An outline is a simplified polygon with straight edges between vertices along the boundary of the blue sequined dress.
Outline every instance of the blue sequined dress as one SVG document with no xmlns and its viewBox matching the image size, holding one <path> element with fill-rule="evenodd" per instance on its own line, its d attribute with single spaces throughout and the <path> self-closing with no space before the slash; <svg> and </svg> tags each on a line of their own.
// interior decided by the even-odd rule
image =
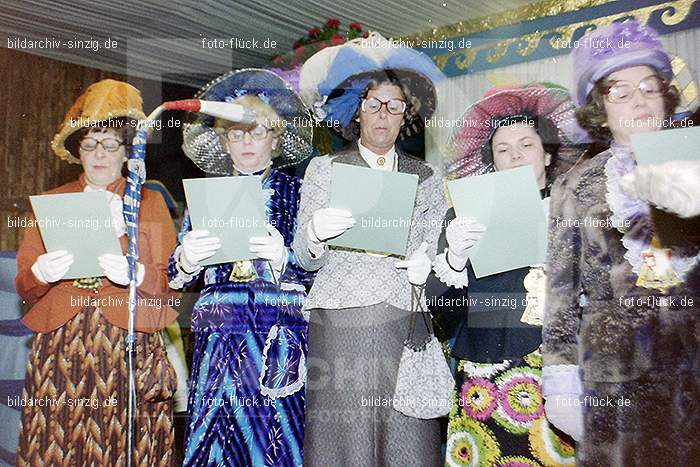
<svg viewBox="0 0 700 467">
<path fill-rule="evenodd" d="M 192 313 L 192 329 L 195 339 L 188 413 L 189 417 L 184 465 L 277 466 L 302 466 L 308 321 L 301 313 L 306 287 L 310 286 L 313 276 L 301 268 L 290 248 L 293 238 L 302 180 L 272 169 L 263 179 L 263 190 L 269 197 L 266 203 L 267 220 L 281 233 L 289 252 L 287 262 L 278 279 L 265 259 L 207 266 L 204 270 L 205 284 Z M 191 229 L 190 218 L 186 215 L 169 268 L 171 287 L 181 288 L 194 284 L 200 273 L 186 275 L 176 263 L 182 238 Z"/>
</svg>

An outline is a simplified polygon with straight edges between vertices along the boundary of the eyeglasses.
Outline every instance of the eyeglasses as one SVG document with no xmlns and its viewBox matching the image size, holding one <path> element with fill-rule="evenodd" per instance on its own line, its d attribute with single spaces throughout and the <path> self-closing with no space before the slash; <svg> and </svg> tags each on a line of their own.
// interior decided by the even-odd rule
<svg viewBox="0 0 700 467">
<path fill-rule="evenodd" d="M 85 151 L 93 151 L 97 149 L 98 145 L 101 145 L 105 151 L 110 152 L 116 152 L 120 147 L 126 143 L 113 138 L 106 138 L 99 140 L 90 137 L 86 137 L 80 142 L 79 147 Z"/>
<path fill-rule="evenodd" d="M 386 106 L 387 111 L 391 114 L 396 115 L 402 114 L 406 109 L 406 102 L 400 99 L 394 98 L 390 99 L 387 101 L 382 101 L 374 97 L 370 97 L 362 100 L 361 107 L 362 111 L 368 113 L 373 114 L 379 112 L 382 106 Z"/>
<path fill-rule="evenodd" d="M 657 76 L 650 76 L 643 79 L 635 86 L 632 82 L 621 80 L 612 81 L 603 91 L 609 103 L 624 103 L 630 101 L 638 88 L 641 92 L 643 97 L 650 99 L 660 98 L 668 89 L 668 83 Z"/>
<path fill-rule="evenodd" d="M 273 130 L 262 125 L 258 125 L 250 130 L 245 130 L 238 128 L 231 128 L 225 133 L 228 140 L 232 142 L 242 142 L 246 133 L 250 134 L 251 138 L 255 140 L 264 140 L 267 136 L 268 132 Z"/>
</svg>

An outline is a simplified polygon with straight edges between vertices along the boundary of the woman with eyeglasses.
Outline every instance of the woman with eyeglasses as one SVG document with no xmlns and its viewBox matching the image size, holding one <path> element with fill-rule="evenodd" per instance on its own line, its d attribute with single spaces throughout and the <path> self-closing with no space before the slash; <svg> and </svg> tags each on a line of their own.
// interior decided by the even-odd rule
<svg viewBox="0 0 700 467">
<path fill-rule="evenodd" d="M 677 90 L 669 84 L 672 77 L 671 63 L 655 31 L 633 20 L 598 29 L 580 41 L 583 46 L 573 51 L 578 121 L 595 139 L 609 144 L 609 149 L 571 170 L 556 182 L 552 192 L 546 301 L 543 340 L 545 410 L 550 421 L 579 440 L 576 459 L 581 466 L 676 465 L 698 465 L 700 447 L 694 427 L 700 426 L 700 297 L 700 257 L 696 246 L 667 243 L 648 203 L 624 193 L 622 179 L 638 165 L 630 143 L 632 134 L 662 130 L 679 101 Z"/>
<path fill-rule="evenodd" d="M 439 461 L 439 427 L 436 421 L 407 417 L 392 407 L 400 356 L 409 331 L 410 316 L 426 302 L 421 292 L 430 271 L 446 206 L 441 170 L 404 153 L 395 145 L 400 138 L 420 129 L 425 118 L 429 118 L 436 106 L 436 84 L 443 77 L 428 57 L 410 49 L 386 46 L 381 36 L 373 34 L 367 39 L 359 39 L 344 45 L 326 48 L 310 58 L 301 70 L 301 89 L 309 93 L 309 102 L 317 102 L 318 118 L 332 125 L 352 143 L 341 151 L 312 160 L 306 171 L 294 248 L 304 268 L 318 272 L 304 307 L 310 311 L 309 360 L 310 364 L 305 441 L 305 466 L 349 465 L 437 465 Z M 357 223 L 350 212 L 329 207 L 333 164 L 349 164 L 373 170 L 414 174 L 419 177 L 405 260 L 386 254 L 329 246 L 328 242 Z M 412 307 L 412 291 L 419 296 Z"/>
<path fill-rule="evenodd" d="M 281 466 L 300 466 L 303 460 L 307 333 L 308 323 L 300 310 L 314 274 L 301 269 L 292 248 L 302 181 L 277 169 L 303 160 L 312 154 L 310 117 L 301 100 L 282 78 L 268 70 L 247 69 L 228 73 L 207 84 L 197 96 L 206 100 L 235 103 L 255 112 L 257 120 L 250 125 L 205 117 L 185 126 L 183 133 L 185 154 L 209 176 L 260 176 L 264 194 L 268 235 L 249 239 L 249 248 L 257 259 L 202 266 L 221 246 L 221 240 L 204 230 L 193 230 L 187 213 L 169 267 L 171 288 L 180 289 L 194 285 L 203 274 L 204 284 L 192 313 L 192 331 L 195 337 L 188 413 L 189 417 L 184 465 Z"/>
<path fill-rule="evenodd" d="M 30 227 L 26 231 L 18 252 L 17 292 L 32 306 L 22 321 L 37 333 L 33 341 L 23 395 L 22 423 L 16 462 L 18 466 L 55 465 L 125 465 L 127 461 L 127 416 L 128 382 L 125 355 L 125 341 L 128 325 L 128 268 L 126 255 L 105 254 L 98 259 L 103 275 L 72 280 L 64 279 L 73 260 L 73 252 L 62 251 L 46 252 L 38 228 Z M 176 312 L 168 306 L 167 266 L 169 254 L 175 243 L 176 233 L 163 196 L 144 187 L 141 200 L 139 237 L 140 253 L 137 278 L 139 309 L 136 325 L 137 369 L 136 380 L 139 405 L 135 417 L 137 441 L 133 456 L 134 465 L 170 465 L 173 460 L 174 433 L 172 416 L 175 375 L 166 354 L 166 348 L 159 332 L 176 318 Z M 69 111 L 51 146 L 55 154 L 69 162 L 82 164 L 83 172 L 79 178 L 47 193 L 103 192 L 112 212 L 112 226 L 124 252 L 129 248 L 121 205 L 126 183 L 122 173 L 137 120 L 144 118 L 140 93 L 127 83 L 106 79 L 90 86 Z"/>
</svg>

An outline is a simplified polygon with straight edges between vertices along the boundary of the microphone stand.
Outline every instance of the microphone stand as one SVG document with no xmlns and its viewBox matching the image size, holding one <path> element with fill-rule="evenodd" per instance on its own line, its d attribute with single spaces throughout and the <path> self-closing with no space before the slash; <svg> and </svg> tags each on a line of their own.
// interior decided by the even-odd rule
<svg viewBox="0 0 700 467">
<path fill-rule="evenodd" d="M 132 467 L 136 444 L 135 433 L 137 396 L 136 391 L 136 368 L 135 364 L 137 341 L 135 326 L 137 310 L 137 266 L 139 257 L 138 238 L 138 218 L 142 185 L 146 178 L 146 146 L 149 134 L 154 127 L 153 123 L 165 110 L 183 110 L 203 113 L 228 120 L 250 123 L 256 121 L 256 114 L 248 109 L 233 104 L 203 101 L 196 99 L 190 99 L 161 103 L 146 119 L 139 122 L 132 144 L 132 150 L 127 163 L 128 172 L 127 183 L 123 200 L 123 213 L 127 229 L 129 244 L 127 256 L 129 271 L 128 329 L 125 341 L 128 387 L 127 416 L 127 466 Z"/>
</svg>

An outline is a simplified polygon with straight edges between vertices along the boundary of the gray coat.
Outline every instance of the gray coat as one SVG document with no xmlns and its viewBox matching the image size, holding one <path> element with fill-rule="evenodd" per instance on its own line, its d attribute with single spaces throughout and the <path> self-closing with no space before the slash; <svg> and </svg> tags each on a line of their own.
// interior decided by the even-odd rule
<svg viewBox="0 0 700 467">
<path fill-rule="evenodd" d="M 606 151 L 570 171 L 556 182 L 551 196 L 549 257 L 547 263 L 548 283 L 543 334 L 543 356 L 545 365 L 578 364 L 582 370 L 584 435 L 577 447 L 577 466 L 619 466 L 700 465 L 700 447 L 696 431 L 700 421 L 700 267 L 691 268 L 682 283 L 670 289 L 668 295 L 636 285 L 637 276 L 625 256 L 621 233 L 607 221 L 612 214 L 606 198 L 607 191 L 605 165 L 612 153 Z M 630 224 L 631 229 L 648 235 L 653 227 L 650 215 L 643 215 Z"/>
<path fill-rule="evenodd" d="M 306 301 L 305 309 L 321 308 L 334 309 L 368 306 L 384 302 L 404 310 L 410 310 L 411 289 L 405 270 L 397 270 L 394 265 L 399 258 L 395 256 L 379 257 L 352 250 L 331 248 L 319 258 L 313 258 L 308 251 L 307 227 L 315 211 L 329 206 L 330 196 L 331 166 L 335 162 L 368 167 L 355 144 L 350 149 L 334 154 L 313 159 L 306 170 L 298 219 L 298 228 L 292 247 L 304 269 L 319 271 Z M 435 255 L 444 215 L 447 209 L 442 174 L 440 170 L 420 160 L 397 151 L 399 172 L 418 175 L 419 181 L 407 246 L 407 257 L 417 249 L 424 240 L 428 245 L 427 254 L 432 260 Z"/>
<path fill-rule="evenodd" d="M 635 286 L 637 278 L 625 256 L 627 252 L 622 243 L 622 234 L 608 222 L 611 212 L 606 200 L 606 183 L 605 164 L 611 154 L 607 150 L 558 179 L 553 188 L 550 215 L 550 239 L 547 266 L 548 285 L 543 340 L 544 364 L 577 364 L 582 367 L 584 380 L 603 382 L 620 382 L 633 380 L 661 367 L 673 368 L 683 351 L 697 352 L 700 333 L 700 300 L 698 296 L 699 268 L 689 273 L 686 283 L 671 289 L 669 296 L 676 298 L 665 306 L 655 299 L 659 292 Z M 631 228 L 651 229 L 651 219 L 644 219 Z"/>
</svg>

